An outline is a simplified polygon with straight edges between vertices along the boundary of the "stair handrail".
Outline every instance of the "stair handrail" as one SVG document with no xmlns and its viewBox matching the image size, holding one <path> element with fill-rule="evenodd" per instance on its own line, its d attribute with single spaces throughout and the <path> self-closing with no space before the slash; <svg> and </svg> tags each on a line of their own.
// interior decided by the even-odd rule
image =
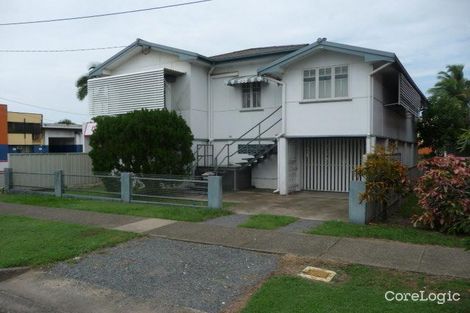
<svg viewBox="0 0 470 313">
<path fill-rule="evenodd" d="M 228 145 L 231 145 L 243 138 L 246 135 L 254 129 L 260 125 L 265 121 L 272 116 L 282 108 L 282 106 L 279 106 L 279 107 L 267 116 L 266 117 L 251 128 L 239 137 L 236 139 L 232 140 L 232 142 Z"/>
<path fill-rule="evenodd" d="M 231 154 L 230 153 L 230 146 L 231 146 L 245 137 L 249 133 L 257 127 L 261 130 L 261 124 L 272 116 L 282 108 L 282 106 L 280 106 L 272 112 L 262 120 L 255 125 L 240 136 L 238 138 L 234 139 L 229 143 L 224 144 L 218 153 L 214 156 L 215 161 L 215 165 L 214 170 L 217 171 L 218 167 L 227 159 L 228 164 L 230 157 L 238 153 L 239 149 Z M 258 135 L 247 143 L 248 144 L 256 140 L 259 140 L 263 134 L 264 134 L 276 125 L 282 120 L 282 116 L 281 118 L 277 120 L 270 126 L 262 132 L 259 131 Z M 218 158 L 221 153 L 226 150 L 227 154 L 219 163 Z"/>
</svg>

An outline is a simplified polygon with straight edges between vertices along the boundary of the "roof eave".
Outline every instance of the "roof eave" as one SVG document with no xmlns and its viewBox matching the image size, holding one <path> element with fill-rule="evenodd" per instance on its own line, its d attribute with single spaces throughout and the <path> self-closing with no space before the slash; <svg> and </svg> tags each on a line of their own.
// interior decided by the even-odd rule
<svg viewBox="0 0 470 313">
<path fill-rule="evenodd" d="M 382 51 L 369 49 L 324 41 L 311 43 L 310 45 L 295 51 L 257 70 L 259 74 L 279 74 L 282 68 L 311 53 L 320 50 L 325 50 L 355 55 L 364 57 L 365 62 L 385 61 L 390 62 L 394 61 L 395 56 L 393 53 Z"/>
</svg>

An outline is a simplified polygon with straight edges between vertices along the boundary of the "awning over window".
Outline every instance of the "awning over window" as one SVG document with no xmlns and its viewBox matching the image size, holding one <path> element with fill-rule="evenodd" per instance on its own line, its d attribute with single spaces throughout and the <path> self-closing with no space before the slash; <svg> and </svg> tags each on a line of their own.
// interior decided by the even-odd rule
<svg viewBox="0 0 470 313">
<path fill-rule="evenodd" d="M 266 77 L 254 75 L 249 75 L 251 76 L 243 76 L 231 79 L 227 82 L 228 87 L 229 86 L 232 86 L 249 83 L 260 82 L 268 83 L 268 79 Z"/>
</svg>

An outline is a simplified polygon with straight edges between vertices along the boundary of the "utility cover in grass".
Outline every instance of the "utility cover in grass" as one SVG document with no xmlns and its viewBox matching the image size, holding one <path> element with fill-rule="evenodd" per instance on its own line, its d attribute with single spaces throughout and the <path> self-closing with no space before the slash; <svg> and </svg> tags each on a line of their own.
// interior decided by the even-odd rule
<svg viewBox="0 0 470 313">
<path fill-rule="evenodd" d="M 253 215 L 245 222 L 239 225 L 239 227 L 252 228 L 261 229 L 265 229 L 270 230 L 279 228 L 285 226 L 294 222 L 298 220 L 298 218 L 289 216 L 285 216 L 265 214 L 259 214 L 257 215 Z"/>
</svg>

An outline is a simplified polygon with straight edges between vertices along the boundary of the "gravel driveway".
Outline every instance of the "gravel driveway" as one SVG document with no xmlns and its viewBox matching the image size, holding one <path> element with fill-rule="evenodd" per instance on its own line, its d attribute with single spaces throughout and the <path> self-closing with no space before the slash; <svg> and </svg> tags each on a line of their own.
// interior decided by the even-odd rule
<svg viewBox="0 0 470 313">
<path fill-rule="evenodd" d="M 218 312 L 245 291 L 249 287 L 254 285 L 272 272 L 277 266 L 278 256 L 212 245 L 207 245 L 170 240 L 153 237 L 134 240 L 120 246 L 92 254 L 74 264 L 65 262 L 57 264 L 50 270 L 50 274 L 61 277 L 71 278 L 104 287 L 120 291 L 135 297 L 157 300 L 164 303 L 186 307 L 208 312 Z"/>
</svg>

